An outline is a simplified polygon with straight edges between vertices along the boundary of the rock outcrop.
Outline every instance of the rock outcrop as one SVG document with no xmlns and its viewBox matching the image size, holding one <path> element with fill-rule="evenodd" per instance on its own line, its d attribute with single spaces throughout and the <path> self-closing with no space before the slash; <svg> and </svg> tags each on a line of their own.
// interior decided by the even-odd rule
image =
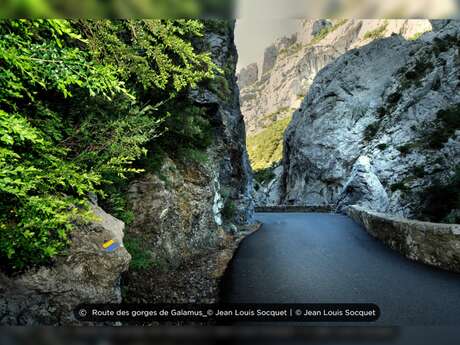
<svg viewBox="0 0 460 345">
<path fill-rule="evenodd" d="M 451 180 L 460 162 L 459 112 L 460 62 L 460 25 L 457 20 L 442 24 L 439 31 L 429 32 L 415 40 L 408 40 L 399 34 L 376 40 L 363 47 L 348 52 L 321 70 L 292 120 L 285 134 L 283 163 L 282 198 L 286 204 L 335 204 L 342 208 L 346 205 L 359 204 L 378 210 L 407 217 L 423 217 L 423 209 L 430 196 L 425 194 L 430 187 Z"/>
<path fill-rule="evenodd" d="M 128 200 L 135 217 L 128 230 L 129 235 L 142 241 L 142 249 L 151 257 L 152 266 L 141 272 L 130 272 L 125 276 L 126 302 L 212 302 L 216 300 L 219 279 L 232 255 L 236 243 L 247 229 L 246 225 L 253 222 L 252 175 L 246 151 L 244 122 L 239 107 L 238 88 L 236 84 L 235 71 L 237 55 L 233 40 L 233 23 L 219 20 L 212 25 L 213 30 L 207 32 L 204 41 L 198 47 L 210 49 L 214 62 L 226 73 L 206 86 L 202 86 L 190 93 L 190 100 L 197 106 L 205 108 L 213 122 L 214 140 L 206 152 L 207 158 L 203 163 L 167 158 L 158 173 L 149 173 L 131 183 L 128 193 Z"/>
<path fill-rule="evenodd" d="M 243 81 L 240 85 L 240 92 L 241 108 L 245 121 L 248 135 L 254 135 L 272 123 L 288 116 L 299 107 L 302 100 L 308 91 L 317 73 L 324 67 L 347 51 L 367 44 L 373 40 L 395 34 L 401 35 L 407 39 L 419 33 L 431 30 L 431 23 L 427 20 L 326 20 L 322 19 L 302 21 L 298 32 L 290 37 L 286 37 L 279 39 L 265 51 L 261 74 L 258 82 L 244 83 L 246 72 L 243 68 L 238 78 Z"/>
<path fill-rule="evenodd" d="M 360 156 L 354 165 L 350 177 L 344 186 L 341 193 L 338 198 L 337 203 L 337 207 L 340 212 L 347 205 L 352 205 L 359 203 L 363 206 L 376 211 L 385 211 L 388 207 L 389 201 L 387 193 L 372 169 L 369 158 L 366 156 Z"/>
<path fill-rule="evenodd" d="M 283 165 L 278 166 L 273 168 L 273 177 L 266 183 L 256 183 L 255 188 L 254 199 L 256 205 L 261 206 L 273 206 L 281 204 L 281 184 L 281 178 L 283 174 Z"/>
<path fill-rule="evenodd" d="M 124 223 L 103 211 L 100 207 L 93 204 L 92 208 L 98 219 L 90 223 L 77 225 L 72 234 L 71 244 L 64 256 L 58 256 L 52 266 L 33 269 L 21 274 L 12 277 L 8 277 L 0 273 L 0 324 L 7 325 L 66 325 L 78 323 L 72 310 L 81 303 L 120 303 L 122 299 L 120 284 L 121 274 L 127 270 L 131 257 L 123 245 Z M 102 246 L 107 240 L 112 240 L 122 245 L 117 249 L 110 252 L 104 250 Z"/>
<path fill-rule="evenodd" d="M 259 74 L 258 67 L 257 63 L 253 63 L 244 68 L 239 72 L 238 77 L 238 85 L 240 89 L 244 88 L 248 86 L 252 85 L 258 81 Z"/>
<path fill-rule="evenodd" d="M 316 36 L 321 33 L 321 31 L 326 29 L 332 27 L 332 23 L 329 20 L 325 19 L 321 19 L 314 21 L 312 25 L 312 30 L 311 32 L 312 36 Z"/>
</svg>

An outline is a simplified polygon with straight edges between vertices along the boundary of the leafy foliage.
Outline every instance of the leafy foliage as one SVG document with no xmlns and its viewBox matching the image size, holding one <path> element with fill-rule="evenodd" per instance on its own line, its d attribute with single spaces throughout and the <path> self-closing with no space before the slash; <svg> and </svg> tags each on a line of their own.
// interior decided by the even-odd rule
<svg viewBox="0 0 460 345">
<path fill-rule="evenodd" d="M 310 43 L 311 45 L 319 43 L 322 40 L 326 37 L 332 32 L 347 22 L 347 19 L 342 19 L 335 24 L 330 26 L 328 26 L 320 30 L 317 35 L 316 34 Z"/>
<path fill-rule="evenodd" d="M 153 264 L 153 259 L 151 254 L 145 247 L 140 239 L 136 237 L 126 237 L 124 241 L 125 246 L 128 251 L 131 255 L 130 268 L 137 271 L 140 270 L 145 270 L 150 268 Z"/>
<path fill-rule="evenodd" d="M 420 213 L 420 217 L 433 222 L 460 223 L 460 166 L 456 166 L 455 173 L 451 179 L 447 182 L 436 181 L 422 193 L 422 197 L 426 201 L 424 209 Z"/>
<path fill-rule="evenodd" d="M 418 32 L 416 33 L 410 37 L 409 36 L 408 40 L 413 41 L 414 41 L 420 38 L 425 32 Z"/>
<path fill-rule="evenodd" d="M 379 123 L 377 122 L 372 122 L 374 123 L 371 123 L 365 128 L 364 133 L 364 140 L 367 141 L 371 141 L 376 135 L 379 129 Z"/>
<path fill-rule="evenodd" d="M 262 131 L 252 136 L 247 136 L 247 144 L 248 152 L 252 168 L 256 171 L 271 167 L 273 163 L 281 160 L 283 147 L 283 135 L 292 117 L 289 116 L 285 118 L 274 122 Z"/>
<path fill-rule="evenodd" d="M 141 171 L 138 160 L 155 153 L 160 137 L 168 133 L 179 136 L 177 142 L 202 147 L 206 142 L 209 126 L 204 114 L 197 111 L 170 105 L 172 99 L 179 100 L 184 98 L 184 91 L 213 76 L 218 71 L 209 54 L 195 51 L 191 42 L 202 35 L 203 26 L 199 21 L 191 20 L 166 21 L 162 20 L 73 21 L 61 20 L 6 20 L 0 22 L 0 108 L 0 261 L 13 270 L 22 269 L 30 265 L 46 263 L 65 249 L 76 218 L 90 220 L 85 200 L 90 192 L 99 195 L 103 204 L 127 221 L 133 217 L 126 210 L 121 191 L 124 180 Z"/>
<path fill-rule="evenodd" d="M 377 28 L 369 31 L 364 34 L 364 39 L 370 39 L 372 40 L 377 39 L 383 37 L 386 30 L 388 26 L 388 22 L 386 20 L 383 24 Z"/>
<path fill-rule="evenodd" d="M 441 149 L 444 145 L 455 133 L 460 127 L 460 105 L 456 104 L 447 109 L 438 111 L 437 116 L 438 121 L 434 129 L 429 133 L 427 142 L 428 148 L 435 149 Z"/>
<path fill-rule="evenodd" d="M 264 184 L 270 182 L 274 177 L 275 179 L 275 175 L 273 171 L 275 167 L 273 166 L 277 164 L 275 162 L 273 165 L 268 168 L 262 169 L 259 170 L 254 173 L 254 177 L 257 182 L 261 184 Z"/>
</svg>

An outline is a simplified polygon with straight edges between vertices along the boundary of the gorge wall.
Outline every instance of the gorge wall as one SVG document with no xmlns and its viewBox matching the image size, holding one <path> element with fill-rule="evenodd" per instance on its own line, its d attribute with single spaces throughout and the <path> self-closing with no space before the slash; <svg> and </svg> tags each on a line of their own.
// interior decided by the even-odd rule
<svg viewBox="0 0 460 345">
<path fill-rule="evenodd" d="M 181 158 L 170 154 L 163 158 L 159 169 L 147 171 L 129 182 L 126 198 L 133 216 L 132 222 L 127 225 L 103 211 L 97 204 L 97 198 L 91 196 L 92 208 L 97 217 L 92 223 L 79 225 L 73 230 L 69 249 L 47 266 L 37 267 L 11 275 L 0 273 L 0 324 L 13 325 L 61 325 L 78 324 L 72 309 L 82 303 L 106 303 L 135 302 L 143 303 L 168 302 L 212 302 L 217 298 L 219 280 L 238 243 L 244 235 L 252 229 L 248 224 L 253 222 L 252 176 L 245 145 L 245 125 L 240 111 L 235 72 L 237 55 L 233 40 L 234 23 L 230 21 L 210 21 L 205 23 L 205 36 L 193 44 L 197 50 L 210 52 L 213 60 L 223 72 L 215 78 L 202 84 L 189 92 L 187 102 L 204 111 L 210 123 L 212 140 L 207 150 L 198 157 Z M 113 251 L 105 251 L 102 245 L 109 240 L 117 242 L 121 246 Z"/>
<path fill-rule="evenodd" d="M 283 148 L 283 134 L 292 117 L 293 112 L 300 107 L 302 101 L 309 90 L 318 72 L 349 50 L 363 46 L 377 39 L 397 34 L 409 40 L 415 39 L 425 32 L 431 30 L 432 24 L 427 20 L 329 20 L 322 19 L 298 21 L 299 29 L 293 36 L 279 39 L 265 51 L 262 67 L 254 63 L 241 70 L 238 75 L 241 107 L 246 124 L 248 149 L 252 166 L 256 173 L 257 204 L 276 204 L 280 202 L 279 187 L 280 175 L 282 171 L 280 164 Z"/>
<path fill-rule="evenodd" d="M 400 34 L 376 40 L 360 48 L 349 51 L 319 72 L 288 127 L 284 139 L 283 167 L 279 181 L 281 198 L 281 203 L 296 204 L 334 205 L 340 210 L 347 205 L 358 204 L 373 210 L 403 216 L 442 222 L 459 222 L 458 195 L 460 151 L 459 125 L 460 111 L 460 25 L 458 21 L 433 22 L 434 31 L 426 33 L 416 40 L 408 40 Z"/>
<path fill-rule="evenodd" d="M 363 46 L 376 39 L 396 34 L 401 35 L 408 40 L 416 37 L 423 32 L 431 30 L 431 23 L 427 20 L 323 20 L 299 20 L 299 31 L 290 37 L 284 37 L 277 40 L 271 46 L 266 49 L 262 65 L 252 64 L 241 70 L 238 76 L 240 91 L 241 110 L 245 119 L 248 139 L 248 148 L 253 168 L 257 170 L 268 168 L 274 163 L 280 161 L 282 153 L 282 134 L 295 110 L 299 107 L 303 99 L 308 92 L 317 73 L 323 68 L 349 50 Z"/>
<path fill-rule="evenodd" d="M 207 150 L 203 162 L 175 160 L 171 157 L 166 159 L 158 173 L 150 173 L 131 183 L 128 192 L 128 201 L 136 217 L 126 232 L 138 243 L 142 241 L 141 249 L 149 253 L 153 265 L 139 272 L 130 272 L 124 277 L 126 302 L 212 302 L 217 298 L 218 281 L 224 270 L 246 225 L 253 222 L 252 175 L 245 145 L 245 125 L 240 111 L 235 72 L 237 54 L 233 39 L 234 23 L 227 21 L 215 21 L 206 25 L 207 31 L 203 41 L 197 43 L 197 48 L 211 52 L 213 60 L 223 71 L 223 75 L 191 92 L 188 97 L 194 105 L 207 110 L 213 129 L 213 142 Z"/>
</svg>

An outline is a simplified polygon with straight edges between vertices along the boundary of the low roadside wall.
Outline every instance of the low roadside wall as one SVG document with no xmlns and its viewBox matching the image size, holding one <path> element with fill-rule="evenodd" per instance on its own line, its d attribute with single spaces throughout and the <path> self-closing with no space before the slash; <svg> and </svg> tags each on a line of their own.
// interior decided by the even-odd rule
<svg viewBox="0 0 460 345">
<path fill-rule="evenodd" d="M 460 224 L 445 224 L 424 222 L 397 217 L 371 211 L 358 206 L 348 206 L 345 211 L 352 219 L 361 224 L 371 235 L 380 240 L 393 249 L 410 259 L 438 267 L 444 269 L 460 273 Z"/>
<path fill-rule="evenodd" d="M 310 205 L 312 206 L 307 205 L 303 206 L 280 205 L 279 205 L 274 206 L 256 206 L 255 209 L 256 212 L 312 212 L 321 212 L 326 213 L 333 212 L 332 206 L 324 205 L 325 206 Z"/>
</svg>

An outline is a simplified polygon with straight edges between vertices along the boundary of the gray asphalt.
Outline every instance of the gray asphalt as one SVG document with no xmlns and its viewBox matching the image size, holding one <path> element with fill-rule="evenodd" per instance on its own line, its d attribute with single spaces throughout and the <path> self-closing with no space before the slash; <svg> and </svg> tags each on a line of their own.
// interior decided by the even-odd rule
<svg viewBox="0 0 460 345">
<path fill-rule="evenodd" d="M 264 224 L 261 229 L 244 240 L 237 251 L 223 279 L 221 288 L 223 301 L 233 303 L 373 303 L 380 307 L 381 316 L 377 324 L 394 325 L 449 325 L 460 324 L 460 274 L 452 273 L 408 260 L 369 235 L 362 227 L 344 215 L 317 213 L 257 213 L 256 218 Z"/>
</svg>

